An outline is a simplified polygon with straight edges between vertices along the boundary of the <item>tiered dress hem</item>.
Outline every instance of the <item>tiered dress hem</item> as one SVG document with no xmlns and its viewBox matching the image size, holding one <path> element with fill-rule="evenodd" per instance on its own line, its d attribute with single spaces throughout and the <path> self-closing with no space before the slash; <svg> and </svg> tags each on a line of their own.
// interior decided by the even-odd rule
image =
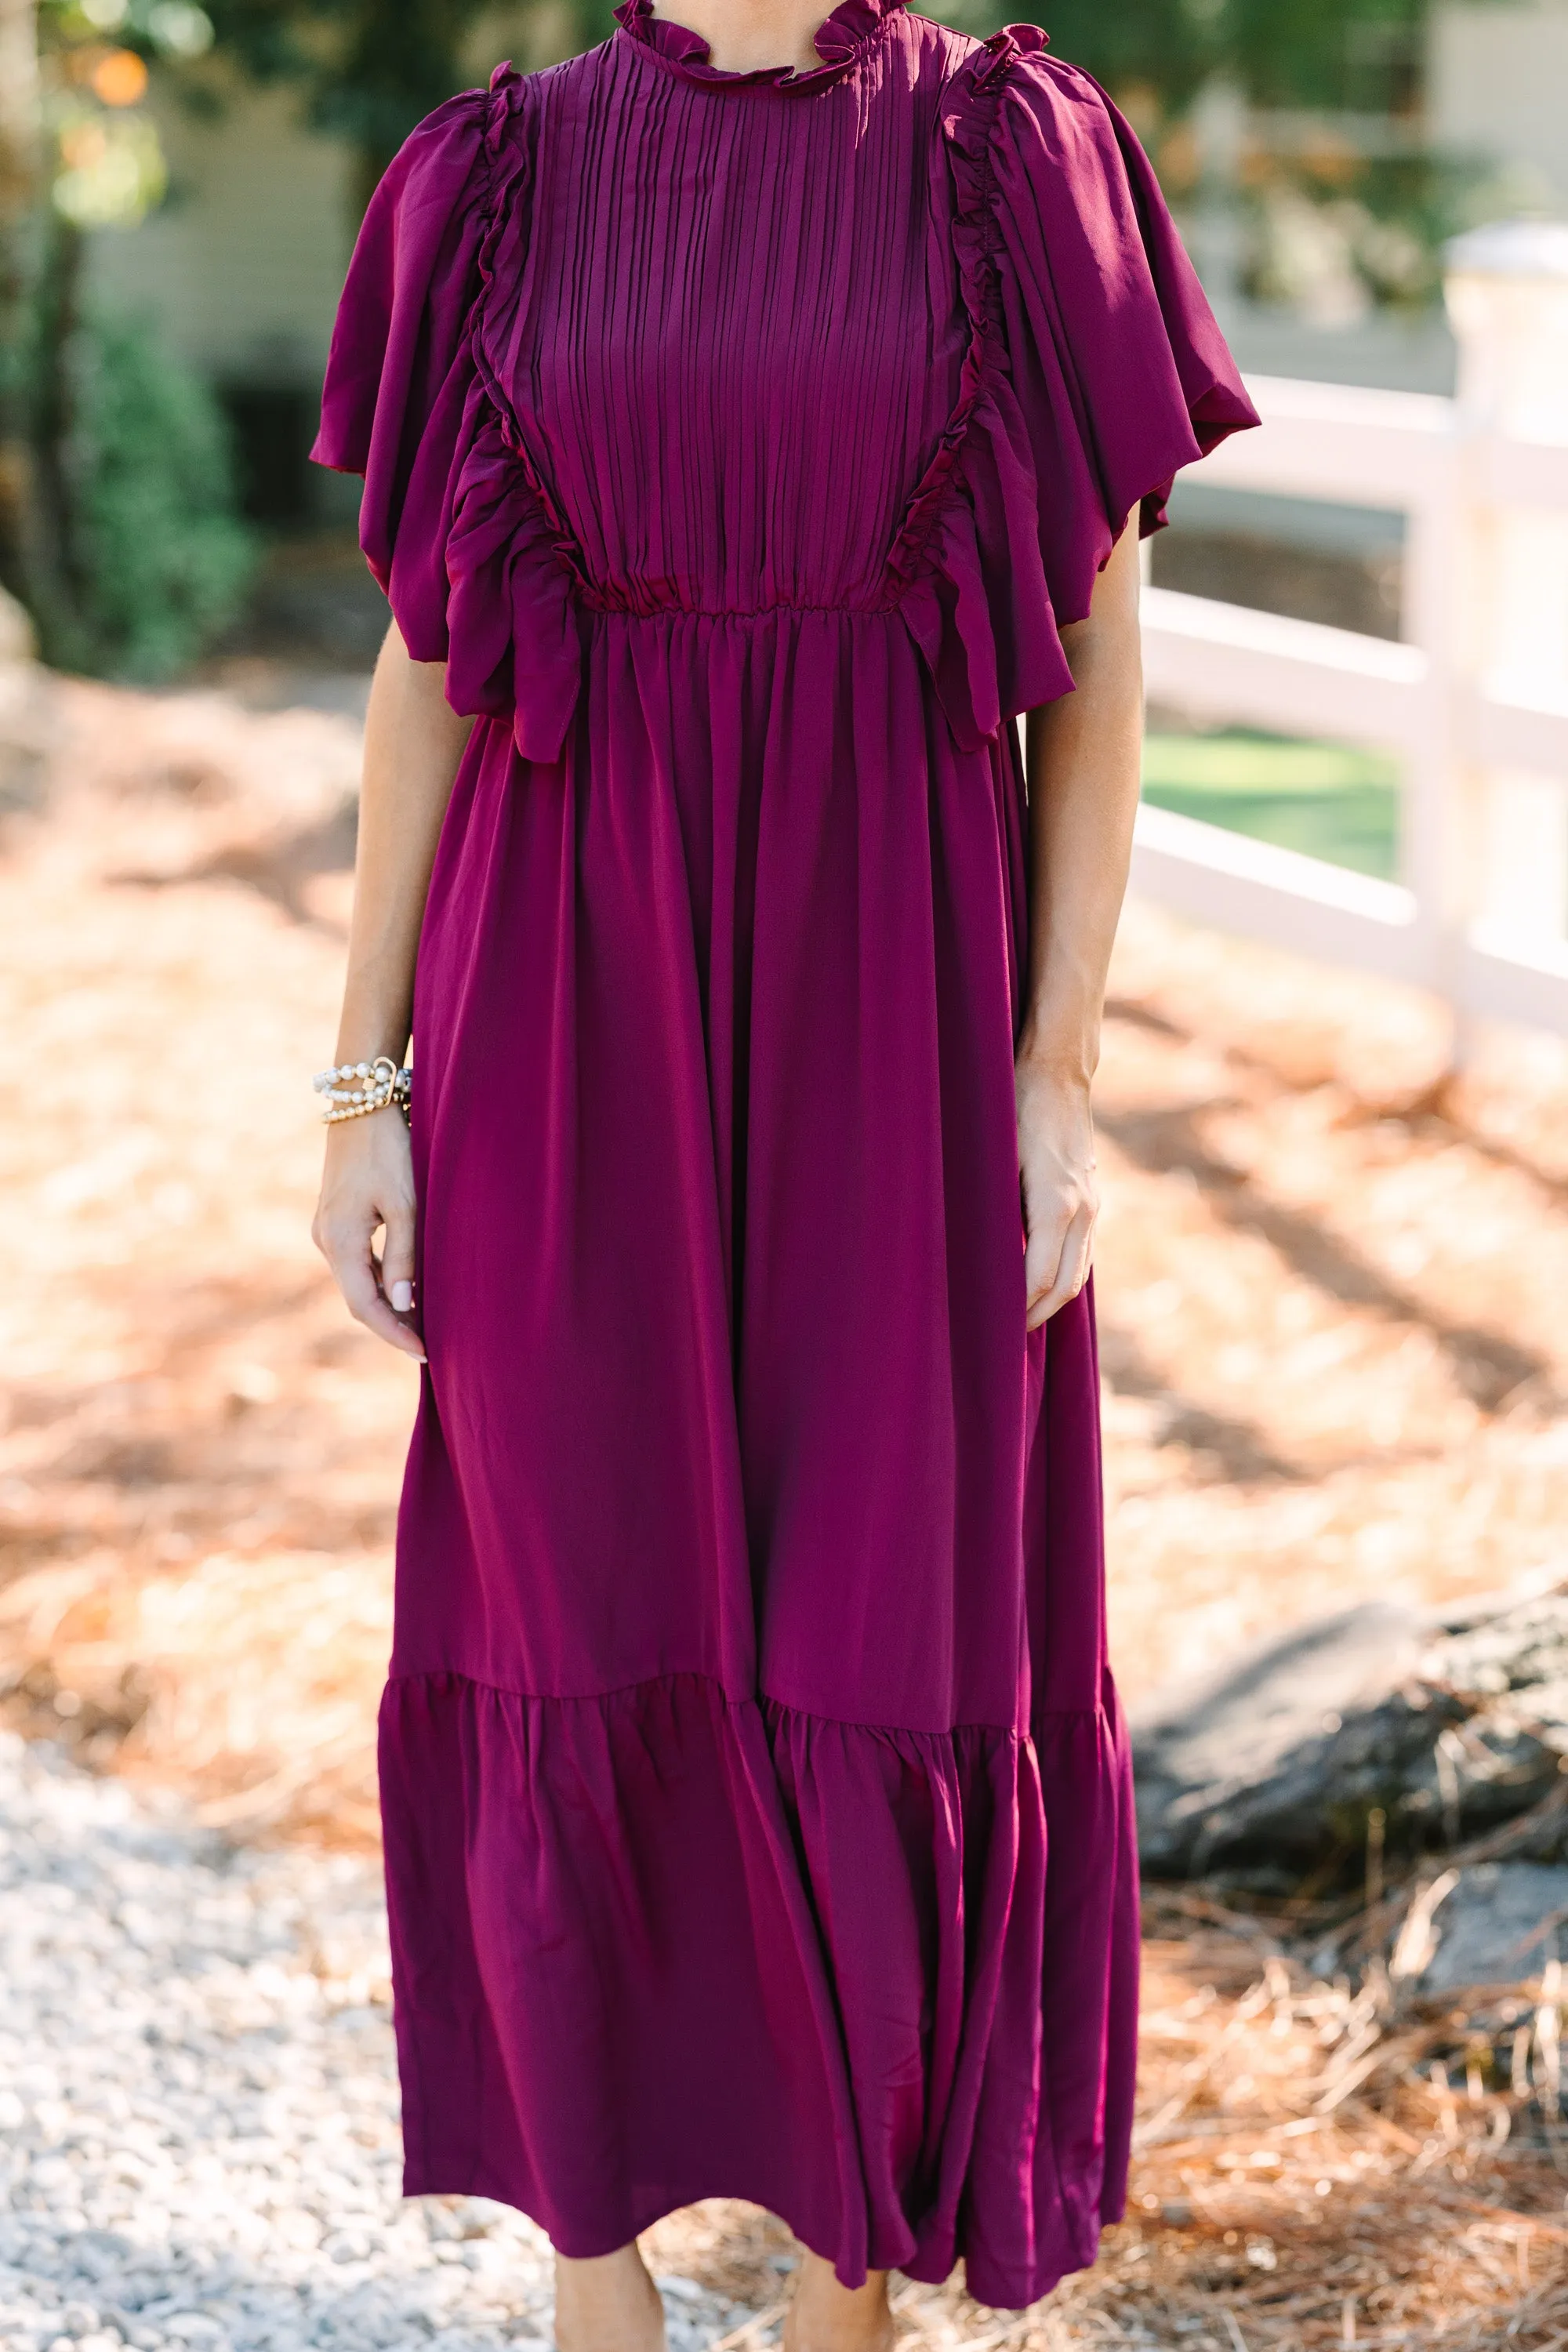
<svg viewBox="0 0 1568 2352">
<path fill-rule="evenodd" d="M 677 1671 L 593 1696 L 537 1697 L 447 1671 L 394 1675 L 383 1701 L 389 1868 L 403 1892 L 395 1924 L 405 2083 L 405 2193 L 482 2193 L 523 2210 L 571 2256 L 604 2255 L 699 2196 L 745 2196 L 774 2211 L 851 2284 L 875 2267 L 939 2282 L 963 2250 L 971 2292 L 997 2307 L 1023 2307 L 1093 2258 L 1099 2230 L 1122 2208 L 1120 2149 L 1089 2156 L 1099 2119 L 1062 2081 L 1043 2113 L 1039 2081 L 1088 2058 L 1087 2041 L 1124 2032 L 1130 1980 L 1105 1998 L 1102 1951 L 1116 1910 L 1134 1902 L 1131 1790 L 1114 1689 L 1093 1710 L 1037 1711 L 1027 1732 L 984 1723 L 936 1733 L 833 1720 L 763 1696 L 734 1697 L 706 1672 Z M 550 2114 L 549 2078 L 558 2074 L 563 2145 L 477 2129 L 470 2147 L 453 2145 L 452 2118 L 483 2116 L 486 2082 L 523 2076 L 533 2113 Z M 823 2167 L 777 2160 L 801 2143 L 837 2150 L 826 2195 Z M 463 1836 L 431 1798 L 459 1791 Z M 584 2144 L 599 2147 L 598 2178 L 577 2184 Z M 1042 2021 L 1040 1986 L 1056 1973 L 1052 2013 Z M 739 2111 L 721 2085 L 744 2082 Z"/>
</svg>

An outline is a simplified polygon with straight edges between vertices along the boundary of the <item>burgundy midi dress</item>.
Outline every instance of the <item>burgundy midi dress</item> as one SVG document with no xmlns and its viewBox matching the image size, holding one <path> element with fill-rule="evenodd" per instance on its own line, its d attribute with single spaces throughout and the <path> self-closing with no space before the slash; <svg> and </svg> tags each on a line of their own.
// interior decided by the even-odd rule
<svg viewBox="0 0 1568 2352">
<path fill-rule="evenodd" d="M 1136 142 L 1099 88 L 1024 25 L 979 43 L 885 0 L 844 0 L 818 33 L 816 69 L 721 72 L 696 35 L 626 0 L 613 37 L 584 57 L 453 100 L 414 132 L 371 203 L 339 317 L 316 455 L 364 478 L 363 542 L 414 657 L 446 664 L 451 703 L 477 718 L 441 837 L 417 964 L 413 1132 L 426 1373 L 405 1488 L 380 1757 L 409 2192 L 474 2192 L 521 2207 L 572 2256 L 603 2254 L 687 2201 L 731 2194 L 770 2207 L 854 2284 L 869 2264 L 939 2280 L 962 2255 L 977 2297 L 1016 2307 L 1088 2262 L 1123 2195 L 1134 2063 L 1137 1885 L 1127 1749 L 1105 1654 L 1095 1342 L 1088 1294 L 1027 1337 L 1012 1069 L 1026 958 L 1025 786 L 1014 716 L 1071 688 L 1057 627 L 1079 618 L 1124 518 L 1155 527 L 1173 472 L 1253 415 Z"/>
</svg>

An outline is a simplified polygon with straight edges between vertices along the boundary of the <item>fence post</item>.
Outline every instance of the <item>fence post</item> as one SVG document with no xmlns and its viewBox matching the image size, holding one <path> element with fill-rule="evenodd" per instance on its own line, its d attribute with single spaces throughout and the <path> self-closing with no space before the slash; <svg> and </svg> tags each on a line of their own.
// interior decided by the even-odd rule
<svg viewBox="0 0 1568 2352">
<path fill-rule="evenodd" d="M 1532 942 L 1562 941 L 1568 929 L 1568 780 L 1488 761 L 1476 741 L 1479 691 L 1488 684 L 1530 697 L 1568 685 L 1568 514 L 1528 504 L 1528 484 L 1495 481 L 1491 453 L 1499 439 L 1568 443 L 1568 226 L 1516 221 L 1472 231 L 1450 246 L 1445 296 L 1458 345 L 1459 511 L 1449 614 L 1459 688 L 1457 757 L 1448 762 L 1462 811 L 1456 830 L 1470 876 L 1465 933 L 1477 925 L 1515 950 Z"/>
</svg>

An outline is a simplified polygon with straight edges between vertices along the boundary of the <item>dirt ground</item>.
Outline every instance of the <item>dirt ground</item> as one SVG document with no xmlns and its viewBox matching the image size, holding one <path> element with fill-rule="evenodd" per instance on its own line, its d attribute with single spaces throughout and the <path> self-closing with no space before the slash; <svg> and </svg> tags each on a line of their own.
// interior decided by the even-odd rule
<svg viewBox="0 0 1568 2352">
<path fill-rule="evenodd" d="M 373 1716 L 387 1645 L 393 1517 L 413 1374 L 345 1318 L 307 1238 L 320 1141 L 308 1076 L 330 1056 L 348 898 L 358 729 L 350 716 L 289 705 L 288 682 L 253 665 L 219 689 L 162 697 L 33 678 L 0 686 L 0 1178 L 14 1240 L 0 1308 L 0 1692 L 6 1718 L 109 1768 L 178 1780 L 213 1822 L 240 1834 L 374 1840 Z M 1112 1608 L 1120 1678 L 1131 1699 L 1263 1633 L 1371 1593 L 1431 1600 L 1563 1574 L 1568 1487 L 1568 1050 L 1547 1040 L 1473 1040 L 1464 1076 L 1446 1080 L 1444 1024 L 1420 998 L 1194 931 L 1135 905 L 1118 948 L 1100 1100 L 1106 1213 L 1099 1251 Z M 1018 2321 L 976 2311 L 954 2290 L 901 2289 L 906 2324 L 931 2343 L 1192 2342 L 1195 2352 L 1364 2342 L 1568 2345 L 1568 2162 L 1556 2135 L 1556 1983 L 1471 2017 L 1312 1982 L 1253 1925 L 1163 1896 L 1151 1906 L 1143 2110 L 1132 2214 L 1098 2272 Z M 664 2257 L 744 2284 L 766 2340 L 780 2233 L 743 2209 L 710 2208 L 663 2226 Z"/>
</svg>

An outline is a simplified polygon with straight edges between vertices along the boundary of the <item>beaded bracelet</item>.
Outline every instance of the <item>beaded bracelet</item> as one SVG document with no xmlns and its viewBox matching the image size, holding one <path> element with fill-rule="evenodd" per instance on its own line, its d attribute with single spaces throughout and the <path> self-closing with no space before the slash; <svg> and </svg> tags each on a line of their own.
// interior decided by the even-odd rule
<svg viewBox="0 0 1568 2352">
<path fill-rule="evenodd" d="M 316 1074 L 311 1083 L 316 1092 L 325 1097 L 321 1114 L 324 1122 L 330 1124 L 366 1116 L 395 1104 L 407 1113 L 411 1095 L 412 1069 L 401 1067 L 390 1057 L 381 1056 L 370 1063 L 345 1064 Z"/>
</svg>

